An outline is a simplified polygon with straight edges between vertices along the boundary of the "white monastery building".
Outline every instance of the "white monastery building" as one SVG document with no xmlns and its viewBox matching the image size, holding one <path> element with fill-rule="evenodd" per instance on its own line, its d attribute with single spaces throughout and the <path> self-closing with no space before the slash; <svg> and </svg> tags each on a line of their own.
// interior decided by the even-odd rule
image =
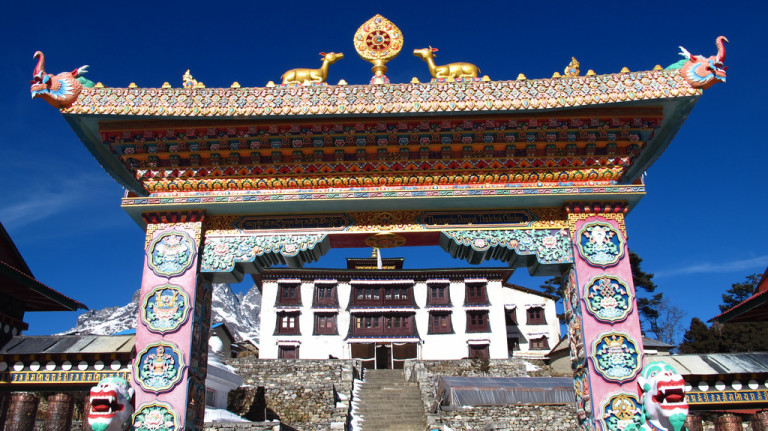
<svg viewBox="0 0 768 431">
<path fill-rule="evenodd" d="M 401 368 L 405 359 L 448 360 L 476 357 L 499 359 L 517 356 L 542 359 L 560 338 L 560 328 L 555 309 L 555 297 L 530 289 L 506 283 L 514 270 L 506 268 L 434 269 L 403 270 L 403 258 L 372 258 L 347 258 L 347 269 L 270 269 L 254 277 L 262 293 L 260 358 L 341 359 L 359 358 L 370 368 Z"/>
</svg>

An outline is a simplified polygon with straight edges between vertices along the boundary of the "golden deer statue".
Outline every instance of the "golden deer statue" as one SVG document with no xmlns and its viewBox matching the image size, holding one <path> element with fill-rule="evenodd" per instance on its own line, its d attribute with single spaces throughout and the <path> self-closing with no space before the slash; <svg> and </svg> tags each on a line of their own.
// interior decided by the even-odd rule
<svg viewBox="0 0 768 431">
<path fill-rule="evenodd" d="M 323 58 L 323 64 L 319 69 L 299 68 L 290 70 L 284 73 L 281 77 L 283 84 L 302 84 L 306 82 L 320 83 L 326 81 L 328 73 L 329 65 L 333 64 L 344 57 L 344 53 L 327 53 L 321 52 L 320 54 Z"/>
<path fill-rule="evenodd" d="M 430 47 L 426 48 L 418 49 L 413 50 L 415 56 L 419 57 L 427 63 L 430 73 L 433 78 L 476 78 L 481 71 L 478 67 L 471 63 L 461 62 L 451 63 L 444 65 L 436 66 L 434 61 L 435 53 L 439 49 Z"/>
</svg>

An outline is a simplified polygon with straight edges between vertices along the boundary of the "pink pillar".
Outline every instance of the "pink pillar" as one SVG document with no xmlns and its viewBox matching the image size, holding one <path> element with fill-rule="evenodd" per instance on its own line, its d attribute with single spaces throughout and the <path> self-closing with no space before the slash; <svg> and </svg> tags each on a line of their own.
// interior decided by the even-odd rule
<svg viewBox="0 0 768 431">
<path fill-rule="evenodd" d="M 199 430 L 203 426 L 207 349 L 207 335 L 210 318 L 211 287 L 199 274 L 199 256 L 203 222 L 194 219 L 190 222 L 168 223 L 148 223 L 144 270 L 142 282 L 136 340 L 136 355 L 133 366 L 133 386 L 136 392 L 133 422 L 137 431 L 149 429 L 160 419 L 170 429 Z"/>
<path fill-rule="evenodd" d="M 636 379 L 643 366 L 643 345 L 622 212 L 603 213 L 572 213 L 568 215 L 572 226 L 574 253 L 574 266 L 565 275 L 566 288 L 564 301 L 571 352 L 578 411 L 581 429 L 609 430 L 608 424 L 626 420 L 628 411 L 630 416 L 640 415 Z"/>
</svg>

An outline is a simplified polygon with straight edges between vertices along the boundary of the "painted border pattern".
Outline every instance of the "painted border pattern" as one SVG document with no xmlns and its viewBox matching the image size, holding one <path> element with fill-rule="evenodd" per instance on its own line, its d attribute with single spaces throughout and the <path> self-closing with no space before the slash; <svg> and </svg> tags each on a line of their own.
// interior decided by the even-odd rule
<svg viewBox="0 0 768 431">
<path fill-rule="evenodd" d="M 254 262 L 258 266 L 267 267 L 277 263 L 285 263 L 286 259 L 295 258 L 303 263 L 314 261 L 325 253 L 328 247 L 327 234 L 306 234 L 302 235 L 252 235 L 217 237 L 206 237 L 201 264 L 200 272 L 229 272 L 233 270 L 236 263 L 247 262 Z"/>
<path fill-rule="evenodd" d="M 253 88 L 83 88 L 79 98 L 71 105 L 60 110 L 65 114 L 126 115 L 154 116 L 220 117 L 345 115 L 374 114 L 411 114 L 441 112 L 479 112 L 539 110 L 558 108 L 593 106 L 623 102 L 666 98 L 700 96 L 703 91 L 690 86 L 678 70 L 667 71 L 661 70 L 565 78 L 516 81 L 371 85 L 343 85 Z"/>
</svg>

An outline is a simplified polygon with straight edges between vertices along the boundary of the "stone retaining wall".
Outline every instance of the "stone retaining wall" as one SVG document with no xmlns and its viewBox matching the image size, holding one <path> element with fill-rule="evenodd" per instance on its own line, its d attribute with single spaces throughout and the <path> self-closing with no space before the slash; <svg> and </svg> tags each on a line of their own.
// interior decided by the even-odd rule
<svg viewBox="0 0 768 431">
<path fill-rule="evenodd" d="M 469 359 L 456 361 L 406 361 L 404 368 L 406 380 L 418 383 L 427 416 L 428 429 L 442 429 L 446 426 L 454 430 L 485 431 L 493 430 L 528 431 L 534 429 L 545 429 L 553 431 L 567 431 L 577 429 L 576 410 L 575 403 L 562 405 L 531 405 L 489 406 L 451 409 L 443 410 L 437 397 L 437 389 L 440 378 L 444 376 L 499 377 L 551 376 L 551 371 L 542 361 L 532 360 L 522 360 L 513 358 L 506 360 L 473 360 Z"/>
<path fill-rule="evenodd" d="M 303 360 L 236 358 L 227 361 L 243 379 L 243 385 L 263 387 L 267 411 L 266 420 L 279 419 L 284 429 L 315 430 L 344 429 L 348 421 L 349 403 L 351 398 L 353 379 L 358 376 L 362 366 L 359 361 L 349 360 Z"/>
</svg>

